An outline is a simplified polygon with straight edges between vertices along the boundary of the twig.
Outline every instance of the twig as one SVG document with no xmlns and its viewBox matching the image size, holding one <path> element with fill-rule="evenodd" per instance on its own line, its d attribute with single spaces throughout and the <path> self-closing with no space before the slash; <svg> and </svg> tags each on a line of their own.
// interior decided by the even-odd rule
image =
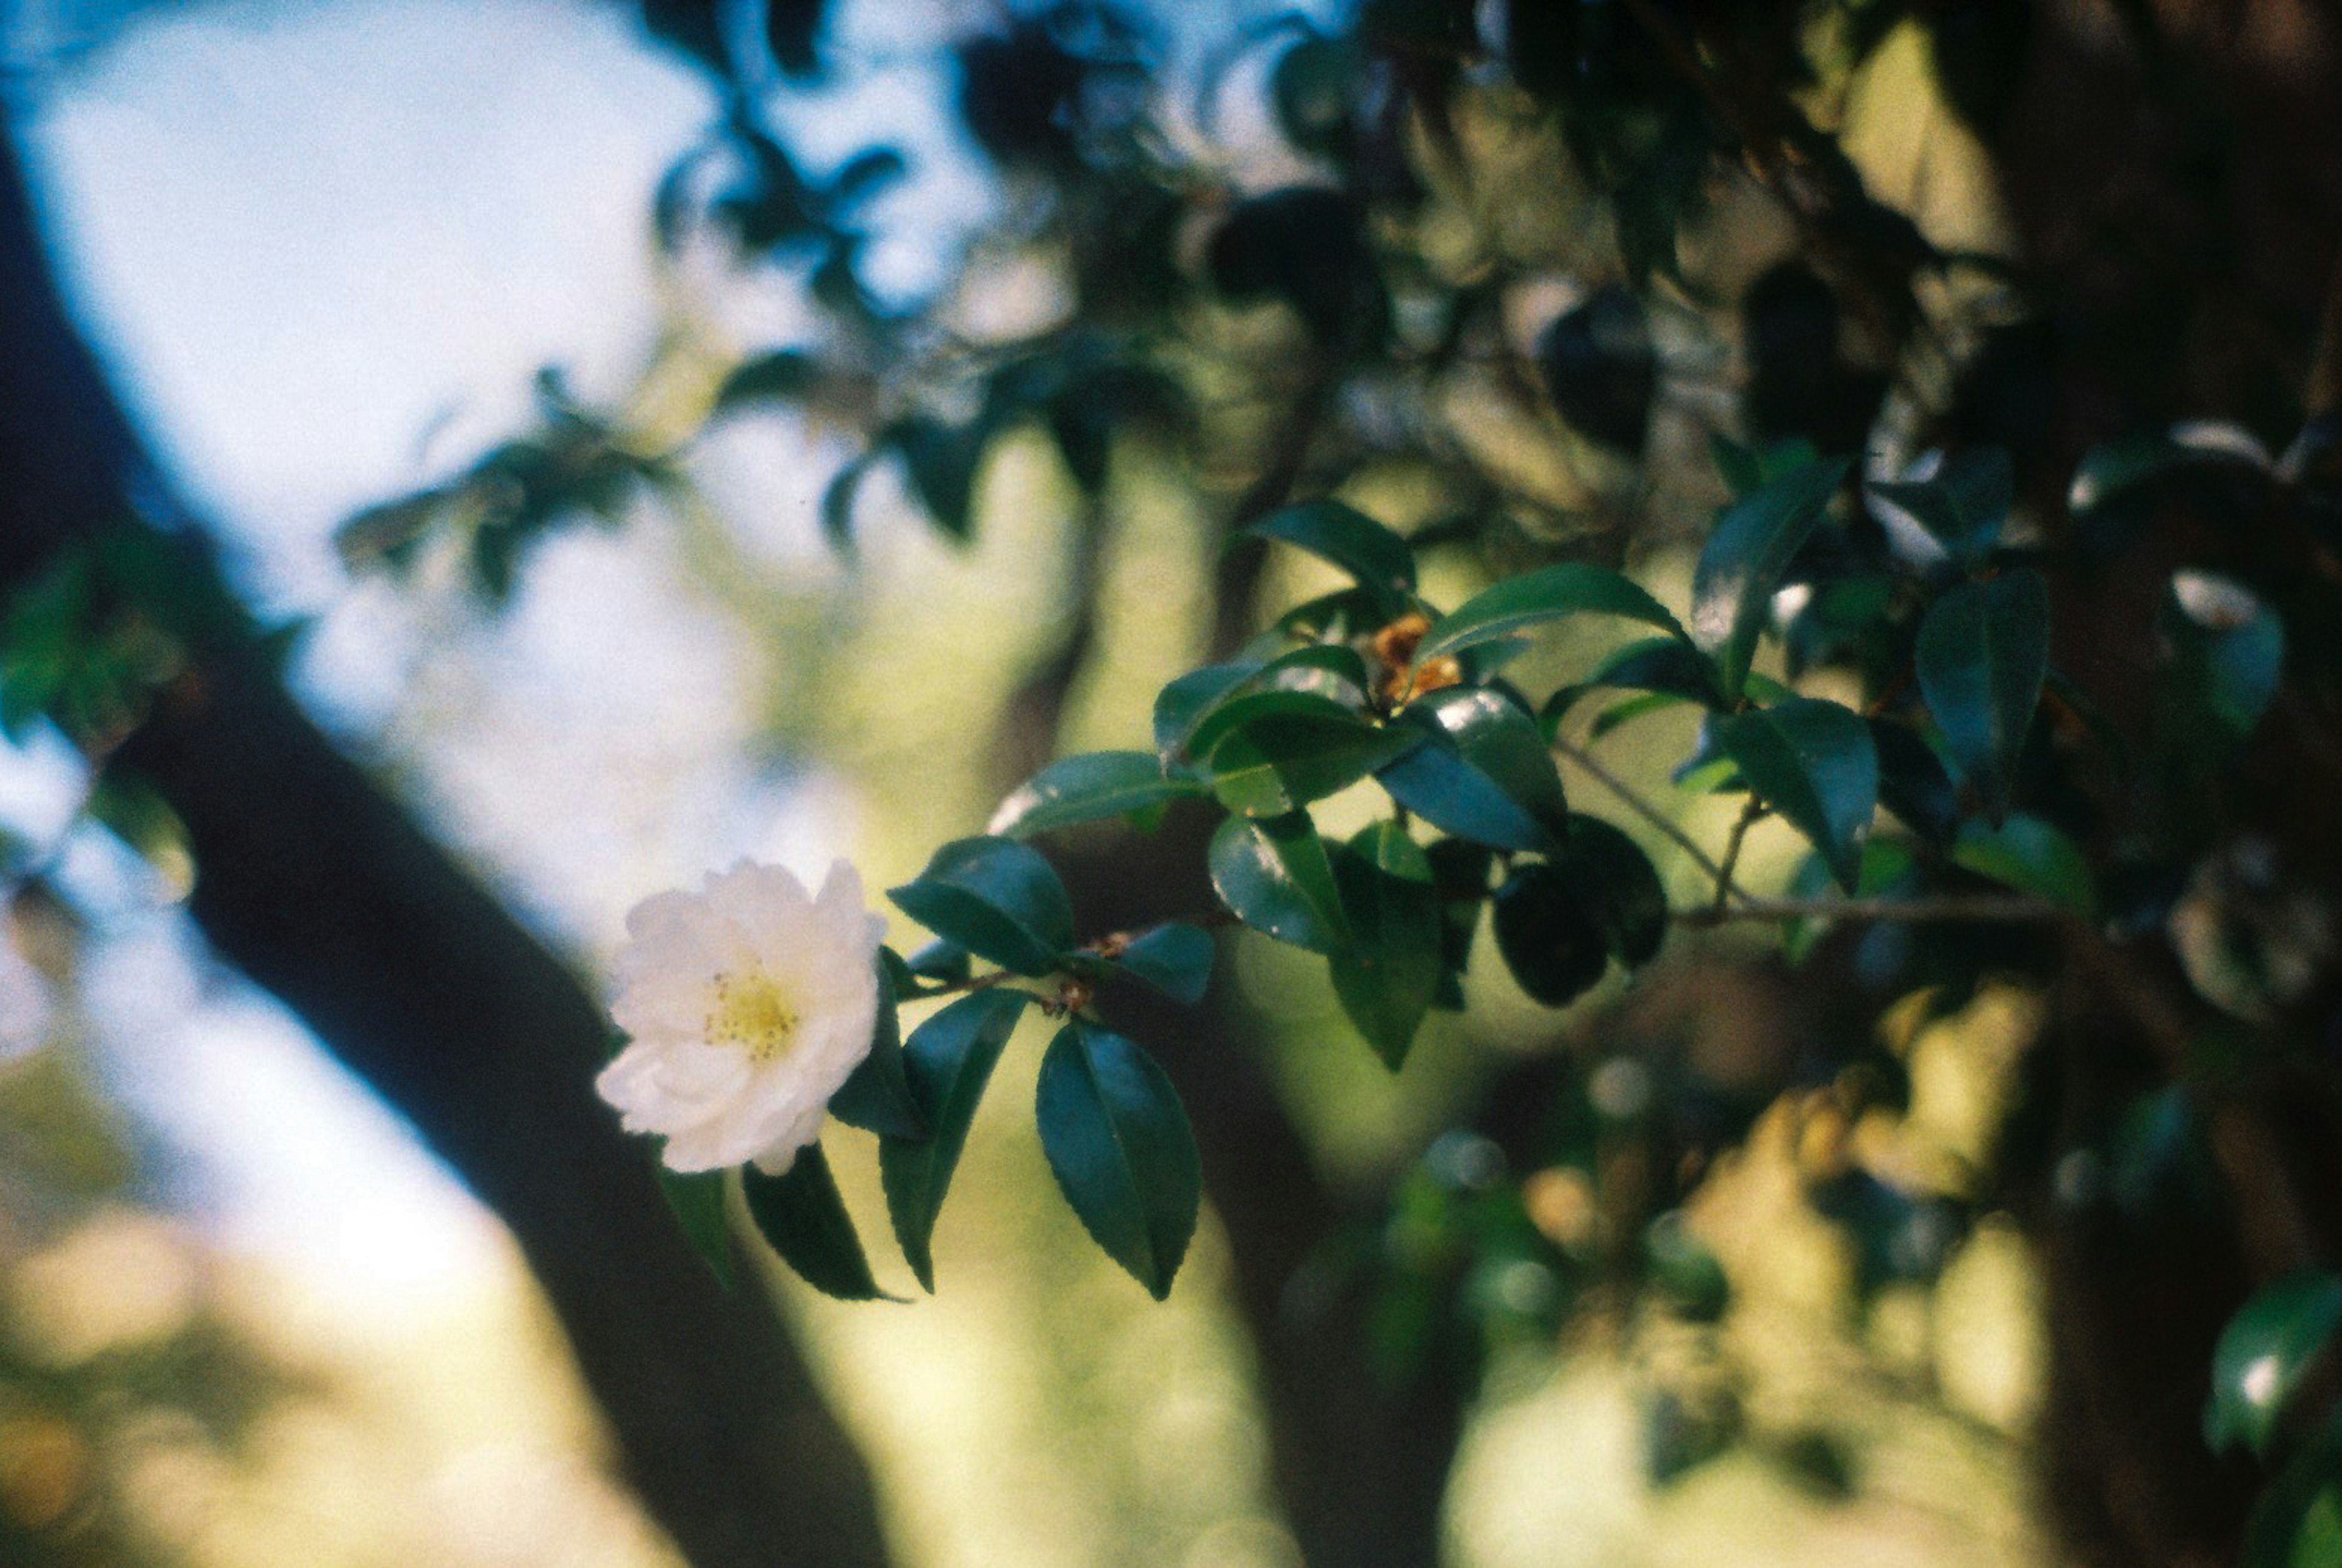
<svg viewBox="0 0 2342 1568">
<path fill-rule="evenodd" d="M 1629 808 L 1684 851 L 1726 896 L 1747 900 L 1748 895 L 1734 884 L 1728 873 L 1667 815 L 1584 748 L 1556 734 L 1550 747 L 1606 786 Z"/>
<path fill-rule="evenodd" d="M 1720 862 L 1715 896 L 1711 907 L 1720 911 L 1728 905 L 1733 875 L 1748 830 L 1766 813 L 1763 802 L 1752 793 L 1732 827 Z"/>
<path fill-rule="evenodd" d="M 1950 894 L 1938 896 L 1750 900 L 1736 906 L 1712 906 L 1671 912 L 1670 919 L 1686 926 L 1704 927 L 1736 922 L 1777 921 L 1812 918 L 1912 924 L 1977 923 L 2057 923 L 2070 918 L 2069 912 L 2040 899 L 1997 894 Z"/>
</svg>

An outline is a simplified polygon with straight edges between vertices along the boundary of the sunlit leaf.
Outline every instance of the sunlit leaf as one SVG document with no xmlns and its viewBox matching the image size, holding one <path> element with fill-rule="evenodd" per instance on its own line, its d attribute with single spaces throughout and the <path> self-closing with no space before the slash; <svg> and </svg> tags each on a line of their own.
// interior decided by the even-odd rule
<svg viewBox="0 0 2342 1568">
<path fill-rule="evenodd" d="M 2302 1271 L 2259 1290 L 2230 1320 L 2215 1348 L 2212 1369 L 2212 1392 L 2205 1415 L 2205 1438 L 2217 1452 L 2240 1443 L 2264 1456 L 2307 1370 L 2333 1341 L 2342 1324 L 2342 1274 Z"/>
<path fill-rule="evenodd" d="M 1678 636 L 1685 634 L 1677 620 L 1643 588 L 1617 572 L 1584 563 L 1565 563 L 1500 581 L 1435 623 L 1416 651 L 1416 664 L 1580 614 L 1598 614 L 1640 621 Z"/>
<path fill-rule="evenodd" d="M 1159 758 L 1152 753 L 1115 751 L 1082 754 L 1055 761 L 1003 800 L 987 826 L 987 834 L 1018 837 L 1115 817 L 1134 818 L 1178 799 L 1198 797 L 1206 793 L 1204 784 L 1191 777 L 1166 774 Z"/>
<path fill-rule="evenodd" d="M 1403 608 L 1416 585 L 1416 566 L 1411 548 L 1402 536 L 1344 503 L 1329 498 L 1283 508 L 1250 526 L 1247 533 L 1296 545 L 1347 572 L 1393 614 Z"/>
</svg>

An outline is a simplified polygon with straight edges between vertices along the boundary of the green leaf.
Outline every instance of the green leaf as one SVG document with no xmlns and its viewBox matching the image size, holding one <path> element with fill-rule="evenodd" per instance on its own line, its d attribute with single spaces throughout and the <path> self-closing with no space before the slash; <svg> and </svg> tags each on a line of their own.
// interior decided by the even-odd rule
<svg viewBox="0 0 2342 1568">
<path fill-rule="evenodd" d="M 1579 879 L 1610 952 L 1630 968 L 1639 967 L 1657 954 L 1670 923 L 1664 886 L 1647 854 L 1634 839 L 1609 823 L 1587 814 L 1571 814 L 1565 849 L 1556 864 L 1568 874 Z"/>
<path fill-rule="evenodd" d="M 1494 927 L 1499 952 L 1521 988 L 1535 1000 L 1550 1007 L 1567 1006 L 1601 980 L 1610 962 L 1609 942 L 1584 879 L 1567 867 L 1546 862 L 1516 863 L 1494 897 Z"/>
<path fill-rule="evenodd" d="M 904 1050 L 914 1100 L 933 1133 L 927 1139 L 880 1138 L 880 1166 L 892 1226 L 907 1261 L 924 1289 L 934 1291 L 931 1237 L 975 1114 L 991 1074 L 1030 996 L 1021 991 L 996 988 L 973 993 L 939 1010 L 912 1032 Z"/>
<path fill-rule="evenodd" d="M 2004 449 L 1994 447 L 1964 452 L 1946 460 L 1937 476 L 1923 483 L 1874 484 L 1867 490 L 1874 506 L 1907 557 L 1925 562 L 1947 556 L 1963 567 L 1976 567 L 1990 554 L 2014 504 L 2014 476 L 2012 460 Z"/>
<path fill-rule="evenodd" d="M 1918 890 L 1921 881 L 1912 851 L 1904 844 L 1876 836 L 1864 844 L 1858 876 L 1851 895 L 1861 898 L 1911 894 Z M 1791 964 L 1802 964 L 1835 924 L 1824 916 L 1796 920 L 1783 926 L 1782 953 Z M 1827 861 L 1817 851 L 1801 863 L 1786 889 L 1787 897 L 1800 900 L 1823 898 L 1836 880 Z M 1882 923 L 1872 934 L 1902 942 L 1909 934 L 1889 923 Z"/>
<path fill-rule="evenodd" d="M 2170 471 L 2201 460 L 2200 454 L 2159 432 L 2137 434 L 2104 443 L 2087 453 L 2077 465 L 2068 488 L 2067 502 L 2070 510 L 2078 517 L 2090 514 L 2112 500 Z"/>
<path fill-rule="evenodd" d="M 1937 844 L 1947 843 L 1959 827 L 1958 794 L 1942 760 L 1927 740 L 1907 724 L 1881 718 L 1868 721 L 1879 766 L 1879 803 L 1913 831 Z"/>
<path fill-rule="evenodd" d="M 1233 694 L 1262 666 L 1256 663 L 1207 665 L 1184 674 L 1166 684 L 1156 697 L 1153 711 L 1153 732 L 1158 752 L 1167 763 L 1185 755 L 1187 739 L 1202 718 Z"/>
<path fill-rule="evenodd" d="M 1354 940 L 1330 957 L 1330 971 L 1335 991 L 1346 1015 L 1393 1072 L 1401 1068 L 1414 1036 L 1431 1005 L 1442 973 L 1440 910 L 1428 858 L 1396 823 L 1385 822 L 1367 826 L 1333 858 L 1336 881 Z"/>
<path fill-rule="evenodd" d="M 2240 1560 L 2241 1568 L 2330 1568 L 2342 1559 L 2342 1421 L 2330 1417 L 2307 1441 L 2300 1451 L 2265 1490 L 2248 1517 Z"/>
<path fill-rule="evenodd" d="M 1916 639 L 1916 668 L 1922 693 L 1953 759 L 1977 793 L 1992 822 L 2006 819 L 2015 782 L 2015 771 L 2038 703 L 2047 666 L 2049 601 L 2047 585 L 2037 571 L 2018 567 L 1987 583 L 1964 584 L 1947 593 L 1928 611 Z"/>
<path fill-rule="evenodd" d="M 2263 1458 L 2305 1373 L 2342 1327 L 2342 1274 L 2305 1270 L 2257 1291 L 2230 1320 L 2215 1348 L 2212 1368 L 2212 1393 L 2205 1415 L 2205 1438 L 2217 1453 L 2241 1442 Z"/>
<path fill-rule="evenodd" d="M 1116 817 L 1134 819 L 1177 799 L 1198 797 L 1206 792 L 1199 782 L 1188 777 L 1166 775 L 1158 755 L 1145 752 L 1110 751 L 1076 754 L 1052 763 L 1002 801 L 986 827 L 989 834 L 1020 838 L 1068 826 Z"/>
<path fill-rule="evenodd" d="M 1040 976 L 1059 967 L 1062 955 L 1073 944 L 1073 918 L 1069 901 L 1056 872 L 1037 852 L 1014 840 L 987 836 L 957 840 L 941 846 L 916 881 L 888 891 L 889 899 L 930 931 L 1023 975 Z"/>
<path fill-rule="evenodd" d="M 1201 1166 L 1194 1134 L 1176 1091 L 1159 1066 L 1131 1040 L 1076 1020 L 1059 1032 L 1044 1055 L 1038 1077 L 1036 1113 L 1042 1147 L 1064 1196 L 1096 1243 L 1158 1300 L 1166 1297 L 1194 1232 L 1202 1197 Z"/>
<path fill-rule="evenodd" d="M 774 1177 L 752 1164 L 742 1169 L 744 1193 L 752 1219 L 767 1243 L 802 1279 L 824 1293 L 849 1302 L 885 1298 L 876 1284 L 856 1229 L 840 1195 L 823 1150 L 817 1142 L 799 1150 L 786 1173 Z"/>
<path fill-rule="evenodd" d="M 2172 650 L 2162 714 L 2185 748 L 2217 763 L 2251 734 L 2274 699 L 2283 671 L 2286 640 L 2283 619 L 2265 601 L 2234 580 L 2207 572 L 2184 571 L 2174 575 L 2162 618 L 2162 631 Z"/>
<path fill-rule="evenodd" d="M 877 1009 L 871 1049 L 829 1101 L 829 1113 L 844 1124 L 876 1134 L 915 1139 L 927 1136 L 930 1129 L 910 1089 L 899 1030 L 896 982 L 890 967 L 882 960 L 877 962 Z"/>
<path fill-rule="evenodd" d="M 1212 880 L 1218 895 L 1244 924 L 1276 939 L 1321 954 L 1336 953 L 1350 937 L 1326 850 L 1306 813 L 1277 819 L 1231 817 L 1216 831 L 1206 854 Z"/>
<path fill-rule="evenodd" d="M 1658 712 L 1683 705 L 1683 699 L 1672 694 L 1658 692 L 1641 692 L 1620 701 L 1598 713 L 1588 729 L 1588 740 L 1598 741 L 1633 720 Z"/>
<path fill-rule="evenodd" d="M 1405 729 L 1378 726 L 1334 704 L 1300 693 L 1267 693 L 1236 699 L 1206 720 L 1193 744 L 1200 745 L 1207 734 L 1215 737 L 1205 764 L 1213 792 L 1227 809 L 1256 816 L 1281 816 L 1344 788 L 1422 744 L 1422 735 Z"/>
<path fill-rule="evenodd" d="M 1395 801 L 1446 832 L 1503 849 L 1535 852 L 1554 850 L 1567 811 L 1562 785 L 1544 734 L 1531 715 L 1500 692 L 1487 687 L 1450 687 L 1411 703 L 1400 720 L 1431 737 L 1431 743 L 1382 768 L 1376 777 Z"/>
<path fill-rule="evenodd" d="M 1818 523 L 1850 467 L 1851 458 L 1839 458 L 1792 470 L 1730 505 L 1716 523 L 1695 567 L 1689 636 L 1695 644 L 1716 659 L 1718 687 L 1727 698 L 1738 698 L 1745 685 L 1757 638 L 1767 624 L 1772 597 L 1788 567 Z"/>
<path fill-rule="evenodd" d="M 832 477 L 824 490 L 818 508 L 824 537 L 837 555 L 851 556 L 854 545 L 853 508 L 859 485 L 870 464 L 867 456 L 846 463 Z"/>
<path fill-rule="evenodd" d="M 1486 846 L 1452 836 L 1435 842 L 1425 851 L 1439 899 L 1441 927 L 1441 974 L 1433 1005 L 1450 1011 L 1461 1011 L 1465 1003 L 1460 978 L 1466 971 L 1486 895 L 1495 855 Z"/>
<path fill-rule="evenodd" d="M 1283 508 L 1248 527 L 1246 533 L 1295 544 L 1347 572 L 1393 615 L 1403 610 L 1417 582 L 1412 549 L 1402 536 L 1344 503 L 1329 498 Z"/>
<path fill-rule="evenodd" d="M 801 350 L 782 350 L 746 359 L 727 375 L 716 397 L 716 409 L 730 409 L 745 404 L 801 400 L 810 393 L 821 376 L 821 365 L 815 356 Z"/>
<path fill-rule="evenodd" d="M 1131 941 L 1117 961 L 1124 971 L 1180 1002 L 1192 1006 L 1200 1002 L 1206 990 L 1216 956 L 1216 945 L 1209 933 L 1193 924 L 1175 921 L 1146 931 Z"/>
<path fill-rule="evenodd" d="M 736 1278 L 725 1197 L 726 1173 L 720 1170 L 689 1174 L 674 1172 L 662 1164 L 656 1170 L 661 1193 L 686 1237 L 715 1274 L 720 1285 L 728 1292 Z"/>
<path fill-rule="evenodd" d="M 943 534 L 962 543 L 970 537 L 974 522 L 972 511 L 979 469 L 991 433 L 982 420 L 956 427 L 921 415 L 902 422 L 891 433 L 911 489 Z"/>
<path fill-rule="evenodd" d="M 1673 615 L 1643 588 L 1617 572 L 1587 564 L 1565 563 L 1498 582 L 1434 624 L 1416 651 L 1416 664 L 1578 614 L 1601 614 L 1637 620 L 1680 637 L 1685 630 Z"/>
<path fill-rule="evenodd" d="M 1862 719 L 1845 706 L 1821 699 L 1794 697 L 1775 707 L 1745 711 L 1723 722 L 1717 738 L 1755 793 L 1821 849 L 1842 886 L 1851 890 L 1858 875 L 1860 842 L 1877 809 L 1878 785 L 1877 758 L 1869 730 Z"/>
<path fill-rule="evenodd" d="M 2013 814 L 1998 826 L 1973 821 L 1962 829 L 1949 856 L 1956 864 L 2016 890 L 2036 895 L 2088 922 L 2097 919 L 2097 898 L 2088 860 L 2070 837 L 2047 822 L 2022 814 Z"/>
</svg>

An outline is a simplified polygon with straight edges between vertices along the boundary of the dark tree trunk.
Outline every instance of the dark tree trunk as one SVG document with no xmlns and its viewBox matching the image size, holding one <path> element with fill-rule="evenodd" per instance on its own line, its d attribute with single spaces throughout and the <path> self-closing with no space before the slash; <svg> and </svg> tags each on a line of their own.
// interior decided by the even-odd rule
<svg viewBox="0 0 2342 1568">
<path fill-rule="evenodd" d="M 752 1287 L 726 1296 L 684 1242 L 657 1192 L 646 1144 L 624 1138 L 590 1088 L 607 1026 L 577 980 L 326 741 L 248 652 L 207 647 L 115 754 L 158 789 L 188 825 L 199 870 L 191 912 L 218 953 L 276 995 L 401 1114 L 510 1227 L 548 1295 L 647 1509 L 696 1568 L 876 1568 L 886 1557 L 862 1458 L 823 1403 L 766 1294 Z M 0 141 L 0 587 L 21 582 L 75 536 L 125 514 L 132 494 L 152 495 L 145 454 L 58 305 L 13 150 Z M 191 594 L 221 592 L 199 538 L 183 542 Z"/>
</svg>

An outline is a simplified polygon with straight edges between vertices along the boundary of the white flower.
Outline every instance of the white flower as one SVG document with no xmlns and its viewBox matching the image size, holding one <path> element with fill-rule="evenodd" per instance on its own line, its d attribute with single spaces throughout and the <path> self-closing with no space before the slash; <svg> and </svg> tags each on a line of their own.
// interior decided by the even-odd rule
<svg viewBox="0 0 2342 1568">
<path fill-rule="evenodd" d="M 601 1096 L 620 1110 L 626 1129 L 666 1135 L 665 1164 L 680 1173 L 715 1170 L 752 1160 L 769 1174 L 781 1174 L 818 1134 L 828 1100 L 869 1051 L 876 1009 L 876 953 L 886 922 L 865 912 L 859 874 L 843 860 L 834 864 L 816 898 L 787 870 L 743 861 L 727 873 L 709 874 L 701 894 L 664 893 L 641 902 L 627 914 L 628 941 L 614 957 L 619 989 L 610 1012 L 633 1042 L 596 1081 Z"/>
</svg>

